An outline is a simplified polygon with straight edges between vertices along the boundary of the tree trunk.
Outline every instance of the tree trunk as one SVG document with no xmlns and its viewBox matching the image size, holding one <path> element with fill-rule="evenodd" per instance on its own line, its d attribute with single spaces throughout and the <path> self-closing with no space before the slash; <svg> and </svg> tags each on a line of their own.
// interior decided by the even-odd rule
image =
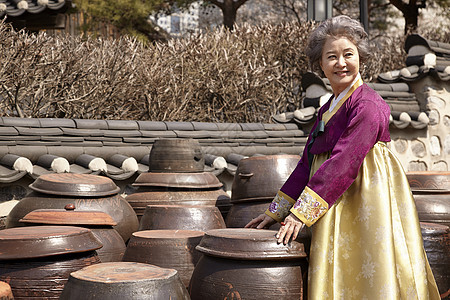
<svg viewBox="0 0 450 300">
<path fill-rule="evenodd" d="M 237 9 L 233 0 L 225 0 L 222 8 L 223 18 L 223 24 L 227 29 L 232 30 L 234 26 L 235 20 L 236 22 Z"/>
<path fill-rule="evenodd" d="M 409 3 L 405 3 L 401 0 L 389 0 L 391 4 L 401 11 L 405 20 L 405 34 L 411 31 L 413 32 L 417 30 L 418 25 L 419 7 L 416 1 L 414 0 L 409 0 Z"/>
<path fill-rule="evenodd" d="M 220 1 L 216 0 L 206 0 L 220 8 L 222 12 L 223 16 L 223 24 L 227 29 L 231 30 L 233 29 L 236 18 L 238 8 L 248 1 L 249 0 L 224 0 Z"/>
<path fill-rule="evenodd" d="M 418 22 L 419 10 L 417 5 L 408 5 L 403 13 L 405 20 L 405 35 L 409 32 L 416 32 L 418 26 Z"/>
</svg>

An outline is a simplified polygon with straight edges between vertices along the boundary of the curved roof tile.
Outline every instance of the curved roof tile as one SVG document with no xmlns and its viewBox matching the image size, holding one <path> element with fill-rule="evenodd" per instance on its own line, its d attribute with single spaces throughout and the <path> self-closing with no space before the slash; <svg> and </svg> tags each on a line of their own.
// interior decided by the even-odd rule
<svg viewBox="0 0 450 300">
<path fill-rule="evenodd" d="M 8 16 L 13 17 L 18 17 L 22 15 L 27 12 L 33 14 L 37 14 L 42 12 L 47 9 L 54 10 L 59 10 L 63 8 L 69 1 L 61 0 L 0 0 L 0 17 Z"/>
<path fill-rule="evenodd" d="M 306 134 L 295 124 L 230 123 L 172 122 L 91 120 L 69 119 L 25 119 L 5 117 L 0 119 L 0 182 L 12 182 L 18 180 L 28 174 L 33 180 L 44 174 L 62 172 L 70 172 L 80 174 L 94 174 L 107 176 L 116 181 L 126 180 L 137 174 L 148 172 L 149 154 L 153 143 L 160 138 L 176 138 L 180 136 L 197 140 L 201 146 L 204 154 L 211 158 L 205 164 L 205 170 L 218 175 L 225 171 L 233 175 L 239 160 L 231 158 L 257 155 L 290 154 L 298 154 L 302 152 L 306 141 Z M 14 170 L 14 162 L 20 159 L 29 161 L 28 170 Z"/>
</svg>

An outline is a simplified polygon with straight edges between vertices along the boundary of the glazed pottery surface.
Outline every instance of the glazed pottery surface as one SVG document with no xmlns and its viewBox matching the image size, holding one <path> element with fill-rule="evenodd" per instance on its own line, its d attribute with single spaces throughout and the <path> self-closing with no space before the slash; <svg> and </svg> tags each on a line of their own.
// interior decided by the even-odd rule
<svg viewBox="0 0 450 300">
<path fill-rule="evenodd" d="M 53 174 L 45 174 L 38 177 L 29 187 L 34 190 L 41 193 L 48 194 L 66 196 L 86 196 L 90 197 L 95 196 L 106 196 L 116 194 L 121 190 L 111 179 L 107 177 L 88 174 L 60 173 L 55 173 Z"/>
<path fill-rule="evenodd" d="M 432 223 L 420 222 L 425 251 L 438 287 L 440 293 L 443 294 L 450 291 L 450 231 L 448 226 Z"/>
<path fill-rule="evenodd" d="M 272 199 L 288 178 L 296 166 L 301 157 L 297 155 L 267 155 L 265 156 L 258 156 L 241 159 L 237 168 L 232 185 L 231 202 L 255 201 L 262 200 Z"/>
<path fill-rule="evenodd" d="M 191 299 L 303 299 L 304 289 L 303 282 L 306 278 L 307 262 L 303 244 L 297 241 L 293 241 L 286 245 L 276 243 L 275 237 L 276 231 L 270 230 L 242 229 L 228 228 L 207 231 L 196 249 L 203 253 L 193 272 L 189 286 Z"/>
<path fill-rule="evenodd" d="M 7 229 L 0 231 L 0 280 L 7 282 L 11 287 L 15 299 L 58 299 L 71 272 L 76 271 L 86 266 L 99 263 L 100 261 L 95 250 L 102 246 L 89 229 L 69 226 L 32 226 Z"/>
<path fill-rule="evenodd" d="M 23 217 L 20 222 L 32 225 L 41 225 L 45 224 L 52 225 L 64 225 L 68 226 L 72 225 L 82 227 L 89 228 L 93 234 L 101 243 L 103 247 L 97 250 L 98 256 L 102 262 L 121 261 L 121 260 L 126 248 L 125 242 L 117 231 L 112 227 L 117 224 L 108 214 L 100 211 L 78 211 L 73 204 L 69 204 L 63 209 L 42 209 L 34 210 Z"/>
<path fill-rule="evenodd" d="M 130 204 L 121 196 L 117 194 L 104 197 L 67 197 L 45 194 L 36 192 L 32 192 L 18 202 L 11 211 L 8 216 L 6 223 L 7 229 L 26 225 L 19 221 L 26 215 L 31 212 L 38 209 L 63 209 L 67 204 L 74 204 L 78 211 L 98 211 L 105 212 L 118 224 L 113 226 L 126 242 L 133 232 L 137 231 L 139 224 L 136 214 Z"/>
<path fill-rule="evenodd" d="M 202 231 L 190 230 L 147 230 L 135 232 L 131 237 L 124 255 L 123 261 L 129 261 L 146 263 L 176 270 L 186 287 L 189 283 L 193 270 L 201 255 L 195 248 L 200 242 L 204 234 Z"/>
<path fill-rule="evenodd" d="M 225 222 L 218 208 L 213 206 L 175 205 L 147 205 L 143 216 L 140 221 L 139 231 L 143 230 L 166 229 L 173 229 L 194 230 L 205 231 L 213 229 L 225 228 Z"/>
<path fill-rule="evenodd" d="M 219 181 L 215 175 L 209 172 L 191 173 L 161 173 L 149 172 L 140 174 L 132 185 L 139 187 L 143 186 L 179 188 L 202 189 L 219 188 L 224 185 Z"/>
<path fill-rule="evenodd" d="M 141 219 L 145 211 L 146 205 L 185 205 L 216 206 L 220 211 L 223 216 L 227 214 L 231 206 L 230 198 L 226 192 L 222 189 L 200 190 L 165 188 L 163 189 L 151 187 L 140 187 L 137 192 L 127 196 L 126 199 L 135 211 L 139 219 Z"/>
<path fill-rule="evenodd" d="M 233 203 L 229 211 L 225 220 L 226 226 L 229 228 L 242 228 L 254 218 L 258 216 L 262 213 L 266 211 L 273 199 L 271 198 L 265 201 L 243 202 L 237 202 Z M 268 228 L 277 231 L 280 227 L 280 223 L 275 223 Z"/>
<path fill-rule="evenodd" d="M 204 168 L 204 157 L 199 142 L 193 139 L 160 139 L 155 141 L 150 152 L 149 163 L 149 172 L 173 172 L 177 173 L 190 172 L 203 172 Z"/>
<path fill-rule="evenodd" d="M 176 270 L 162 268 L 147 264 L 132 262 L 115 262 L 113 263 L 103 263 L 87 267 L 71 274 L 62 294 L 60 299 L 65 300 L 122 300 L 126 299 L 147 300 L 158 300 L 162 299 L 183 300 L 189 300 L 190 298 L 186 289 L 181 282 Z"/>
</svg>

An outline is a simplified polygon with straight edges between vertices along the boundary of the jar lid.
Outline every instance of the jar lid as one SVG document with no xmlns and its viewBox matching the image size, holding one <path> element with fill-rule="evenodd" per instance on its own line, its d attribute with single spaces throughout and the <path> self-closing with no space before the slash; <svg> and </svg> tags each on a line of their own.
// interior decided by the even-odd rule
<svg viewBox="0 0 450 300">
<path fill-rule="evenodd" d="M 147 172 L 139 175 L 136 180 L 132 185 L 140 187 L 149 186 L 167 187 L 182 188 L 219 188 L 223 186 L 223 185 L 218 179 L 215 175 L 209 172 L 193 173 L 161 173 Z"/>
<path fill-rule="evenodd" d="M 74 204 L 67 204 L 64 209 L 40 209 L 34 210 L 24 216 L 20 221 L 26 223 L 46 224 L 57 225 L 82 225 L 113 226 L 117 225 L 113 218 L 107 213 L 100 211 L 76 210 Z"/>
<path fill-rule="evenodd" d="M 19 227 L 0 230 L 0 260 L 7 260 L 33 258 L 43 257 L 73 253 L 78 253 L 96 250 L 103 246 L 93 234 L 90 229 L 80 227 L 68 226 L 27 226 L 25 227 Z"/>
<path fill-rule="evenodd" d="M 47 194 L 67 196 L 104 196 L 116 194 L 121 190 L 111 179 L 107 177 L 89 174 L 59 173 L 53 173 L 51 174 L 45 174 L 38 177 L 29 187 L 35 191 Z"/>
<path fill-rule="evenodd" d="M 234 259 L 255 260 L 282 260 L 287 259 L 302 258 L 307 256 L 304 249 L 304 244 L 296 240 L 292 241 L 286 245 L 277 243 L 275 236 L 278 231 L 270 230 L 244 228 L 227 228 L 225 229 L 215 229 L 207 231 L 196 249 L 201 252 L 207 255 Z"/>
<path fill-rule="evenodd" d="M 105 262 L 103 263 L 95 264 L 87 266 L 80 270 L 71 273 L 70 276 L 82 281 L 95 282 L 103 282 L 109 284 L 109 285 L 117 283 L 129 283 L 161 281 L 165 281 L 178 275 L 177 271 L 173 269 L 159 267 L 145 263 L 133 262 Z"/>
<path fill-rule="evenodd" d="M 153 230 L 143 230 L 132 233 L 132 239 L 140 238 L 143 239 L 168 239 L 172 240 L 181 239 L 201 238 L 204 234 L 204 231 L 194 230 L 172 229 L 157 229 Z"/>
</svg>

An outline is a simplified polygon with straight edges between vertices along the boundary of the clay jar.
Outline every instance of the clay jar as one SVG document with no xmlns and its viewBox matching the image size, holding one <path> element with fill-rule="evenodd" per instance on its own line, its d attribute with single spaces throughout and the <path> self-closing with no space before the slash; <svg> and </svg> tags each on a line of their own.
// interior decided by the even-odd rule
<svg viewBox="0 0 450 300">
<path fill-rule="evenodd" d="M 265 212 L 269 206 L 272 200 L 272 197 L 270 200 L 262 201 L 247 202 L 243 202 L 233 203 L 228 213 L 227 217 L 225 221 L 228 228 L 242 228 L 249 222 L 254 218 Z M 282 226 L 278 223 L 273 224 L 270 227 L 271 230 L 278 230 Z"/>
<path fill-rule="evenodd" d="M 195 266 L 201 255 L 195 248 L 200 242 L 204 234 L 202 231 L 186 230 L 147 230 L 133 233 L 127 246 L 123 259 L 123 261 L 128 261 L 146 263 L 165 268 L 176 269 L 184 285 L 188 285 Z"/>
<path fill-rule="evenodd" d="M 421 171 L 423 172 L 409 172 L 406 174 L 411 188 L 418 212 L 419 220 L 422 222 L 427 222 L 450 226 L 450 172 Z"/>
<path fill-rule="evenodd" d="M 173 205 L 147 205 L 143 216 L 140 221 L 139 231 L 143 230 L 166 229 L 176 229 L 191 230 L 206 231 L 212 229 L 226 228 L 225 223 L 221 214 L 218 208 L 213 206 Z"/>
<path fill-rule="evenodd" d="M 265 211 L 279 190 L 295 168 L 301 156 L 296 155 L 268 155 L 266 156 L 258 156 L 246 158 L 240 160 L 236 171 L 232 185 L 231 203 L 232 205 L 225 220 L 227 227 L 232 228 L 242 228 L 252 219 L 256 217 Z M 270 229 L 278 230 L 281 226 L 276 222 Z"/>
<path fill-rule="evenodd" d="M 67 204 L 64 209 L 43 209 L 35 210 L 27 214 L 20 222 L 32 225 L 40 225 L 44 224 L 49 225 L 59 225 L 76 226 L 89 228 L 95 237 L 102 243 L 103 247 L 97 250 L 97 252 L 101 262 L 121 261 L 126 248 L 125 243 L 120 235 L 113 227 L 113 226 L 117 224 L 108 214 L 100 211 L 84 211 L 76 210 L 74 204 Z"/>
<path fill-rule="evenodd" d="M 188 173 L 203 172 L 204 168 L 204 159 L 199 142 L 193 139 L 160 139 L 155 141 L 150 152 L 149 163 L 149 172 L 165 172 Z"/>
<path fill-rule="evenodd" d="M 133 209 L 130 205 L 122 196 L 118 195 L 119 189 L 112 180 L 106 177 L 88 174 L 58 173 L 60 174 L 46 174 L 39 177 L 29 187 L 34 190 L 20 201 L 11 211 L 8 216 L 6 223 L 6 228 L 25 226 L 19 220 L 32 211 L 38 209 L 63 209 L 68 204 L 74 204 L 77 210 L 102 211 L 110 215 L 117 224 L 113 226 L 121 236 L 126 243 L 133 232 L 137 231 L 139 224 L 137 217 Z"/>
<path fill-rule="evenodd" d="M 441 295 L 450 293 L 450 231 L 448 226 L 437 224 L 422 222 L 420 222 L 421 230 L 424 244 L 424 248 L 439 290 Z"/>
<path fill-rule="evenodd" d="M 102 247 L 101 243 L 97 240 L 89 229 L 69 226 L 29 226 L 25 227 L 5 229 L 0 231 L 0 280 L 7 282 L 11 287 L 15 299 L 58 299 L 71 273 L 89 265 L 101 263 L 95 250 Z"/>
<path fill-rule="evenodd" d="M 176 270 L 162 268 L 147 264 L 131 262 L 115 262 L 113 263 L 103 263 L 86 267 L 81 270 L 71 273 L 68 281 L 65 286 L 60 299 L 63 300 L 115 300 L 134 299 L 138 300 L 155 299 L 189 300 L 190 299 L 186 289 L 182 284 Z"/>
<path fill-rule="evenodd" d="M 180 205 L 209 206 L 213 207 L 216 206 L 221 212 L 222 216 L 227 213 L 231 205 L 229 197 L 224 190 L 220 189 L 209 190 L 197 190 L 189 189 L 169 188 L 147 187 L 139 187 L 136 193 L 131 194 L 126 197 L 126 199 L 134 209 L 140 221 L 145 212 L 146 205 Z"/>
<path fill-rule="evenodd" d="M 232 203 L 248 201 L 265 200 L 272 200 L 278 191 L 291 174 L 300 159 L 299 155 L 268 155 L 264 156 L 258 156 L 246 158 L 240 160 L 233 181 L 231 199 Z"/>
<path fill-rule="evenodd" d="M 277 243 L 275 237 L 276 231 L 266 230 L 228 228 L 207 231 L 196 249 L 203 254 L 195 268 L 189 286 L 189 291 L 192 299 L 281 299 L 303 299 L 303 277 L 306 276 L 307 262 L 303 244 L 295 240 L 287 245 Z"/>
</svg>

